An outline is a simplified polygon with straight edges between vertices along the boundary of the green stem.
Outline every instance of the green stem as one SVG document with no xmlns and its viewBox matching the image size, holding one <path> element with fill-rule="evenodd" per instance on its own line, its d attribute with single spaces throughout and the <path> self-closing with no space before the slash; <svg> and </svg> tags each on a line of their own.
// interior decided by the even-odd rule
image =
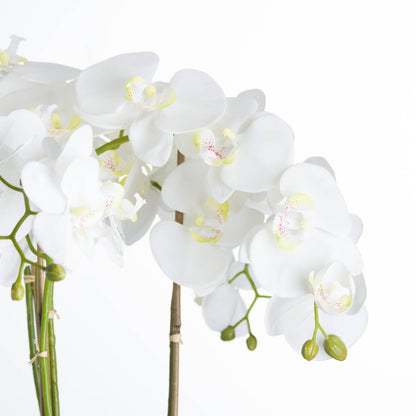
<svg viewBox="0 0 416 416">
<path fill-rule="evenodd" d="M 97 155 L 100 155 L 105 152 L 110 150 L 114 150 L 118 149 L 121 145 L 128 142 L 130 138 L 126 135 L 118 138 L 107 143 L 97 148 L 95 151 Z"/>
<path fill-rule="evenodd" d="M 319 322 L 318 306 L 317 305 L 315 301 L 314 304 L 314 312 L 315 326 L 313 335 L 312 340 L 315 342 L 318 328 L 327 340 L 328 337 L 326 333 L 323 329 Z"/>
<path fill-rule="evenodd" d="M 162 190 L 162 189 L 161 185 L 157 182 L 152 180 L 150 180 L 150 184 L 154 187 L 160 191 Z"/>
<path fill-rule="evenodd" d="M 51 385 L 53 416 L 59 416 L 60 412 L 59 395 L 58 383 L 57 364 L 56 350 L 55 348 L 56 344 L 56 340 L 54 328 L 54 318 L 52 317 L 49 321 L 49 361 L 50 365 Z M 53 309 L 53 292 L 54 286 L 52 286 L 52 291 L 50 303 L 50 309 Z"/>
<path fill-rule="evenodd" d="M 29 343 L 30 354 L 30 358 L 34 357 L 37 353 L 36 348 L 34 341 L 36 339 L 35 322 L 34 312 L 33 305 L 33 287 L 32 283 L 26 283 L 25 286 L 26 301 L 27 317 L 27 323 Z M 37 397 L 39 405 L 39 409 L 41 409 L 40 400 L 41 389 L 40 382 L 39 365 L 40 367 L 39 361 L 35 360 L 32 366 L 33 375 L 36 392 Z"/>
<path fill-rule="evenodd" d="M 52 259 L 47 255 L 46 254 L 39 251 L 34 247 L 28 234 L 26 237 L 25 236 L 29 248 L 32 252 L 35 255 L 40 258 L 44 259 L 48 264 L 54 261 Z"/>
<path fill-rule="evenodd" d="M 47 351 L 48 335 L 48 329 L 49 313 L 53 288 L 54 283 L 46 278 L 45 283 L 43 302 L 42 315 L 41 327 L 40 342 L 40 351 L 42 352 Z M 43 400 L 44 406 L 45 416 L 52 416 L 51 396 L 50 387 L 50 377 L 48 365 L 48 357 L 37 357 L 40 361 L 41 372 L 42 380 Z"/>
<path fill-rule="evenodd" d="M 234 329 L 244 321 L 248 322 L 247 323 L 249 334 L 252 335 L 249 317 L 250 312 L 259 298 L 266 298 L 270 300 L 271 296 L 265 295 L 260 295 L 253 279 L 250 274 L 248 269 L 249 265 L 247 263 L 243 270 L 236 274 L 232 279 L 227 282 L 231 283 L 239 276 L 244 274 L 249 282 L 254 292 L 255 296 L 252 302 L 247 310 L 245 315 L 237 323 L 232 326 Z"/>
<path fill-rule="evenodd" d="M 23 189 L 15 186 L 10 183 L 0 175 L 0 182 L 1 182 L 9 188 L 15 191 L 19 192 L 23 192 Z"/>
</svg>

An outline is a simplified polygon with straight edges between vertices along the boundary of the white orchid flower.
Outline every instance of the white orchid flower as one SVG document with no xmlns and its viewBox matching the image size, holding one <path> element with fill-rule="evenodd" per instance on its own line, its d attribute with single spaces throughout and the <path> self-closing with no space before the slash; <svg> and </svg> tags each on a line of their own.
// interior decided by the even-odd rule
<svg viewBox="0 0 416 416">
<path fill-rule="evenodd" d="M 289 297 L 280 297 L 276 296 L 271 299 L 266 310 L 266 329 L 270 335 L 277 335 L 284 334 L 287 340 L 294 350 L 300 353 L 303 345 L 307 340 L 312 338 L 317 321 L 327 334 L 335 334 L 340 337 L 347 347 L 353 345 L 363 333 L 367 324 L 367 312 L 363 305 L 366 295 L 366 289 L 363 274 L 353 276 L 344 264 L 340 262 L 334 262 L 317 273 L 311 272 L 309 279 L 310 286 L 303 296 Z M 316 360 L 322 360 L 330 358 L 324 351 L 323 344 L 325 338 L 322 333 L 318 331 L 316 341 L 320 347 Z"/>
<path fill-rule="evenodd" d="M 98 239 L 105 237 L 111 239 L 117 238 L 114 234 L 115 227 L 110 220 L 115 217 L 121 219 L 135 219 L 137 208 L 129 201 L 123 199 L 124 190 L 120 184 L 110 182 L 100 183 L 99 178 L 99 165 L 97 160 L 91 156 L 93 151 L 92 144 L 92 129 L 88 126 L 83 126 L 74 132 L 66 145 L 55 159 L 49 159 L 42 162 L 30 162 L 25 165 L 22 171 L 22 183 L 25 191 L 30 200 L 40 211 L 36 216 L 33 225 L 35 238 L 44 251 L 57 262 L 72 269 L 78 255 L 83 253 L 89 255 Z M 110 226 L 104 222 L 105 218 L 109 218 Z"/>
<path fill-rule="evenodd" d="M 163 185 L 162 192 L 162 198 L 168 207 L 184 213 L 184 224 L 180 225 L 171 221 L 162 221 L 153 228 L 150 235 L 150 242 L 154 257 L 168 277 L 180 284 L 195 289 L 200 295 L 208 293 L 226 278 L 227 271 L 233 258 L 231 249 L 239 245 L 246 233 L 250 228 L 263 221 L 263 214 L 246 207 L 241 202 L 237 195 L 221 204 L 214 201 L 210 196 L 206 174 L 209 167 L 199 161 L 193 160 L 179 166 L 168 176 Z"/>
<path fill-rule="evenodd" d="M 80 71 L 78 69 L 59 64 L 40 62 L 27 62 L 26 58 L 21 57 L 16 53 L 20 42 L 25 39 L 12 35 L 9 47 L 6 50 L 0 51 L 0 98 L 6 97 L 10 99 L 12 93 L 23 91 L 43 85 L 48 85 L 61 83 L 70 81 L 76 78 Z M 28 106 L 25 105 L 19 108 L 25 108 Z"/>
<path fill-rule="evenodd" d="M 138 158 L 154 166 L 162 166 L 168 159 L 171 153 L 174 134 L 198 129 L 210 124 L 221 116 L 225 107 L 225 98 L 223 92 L 213 79 L 203 72 L 187 69 L 179 71 L 175 74 L 169 83 L 151 81 L 158 64 L 158 56 L 150 52 L 142 52 L 116 56 L 85 69 L 78 78 L 76 84 L 78 110 L 82 118 L 97 126 L 110 129 L 124 129 L 129 128 L 128 133 L 133 149 Z"/>
<path fill-rule="evenodd" d="M 4 50 L 0 52 L 0 65 L 1 71 L 5 72 L 9 70 L 15 66 L 27 61 L 27 59 L 18 55 L 17 54 L 17 50 L 20 43 L 24 38 L 14 35 L 10 36 L 10 43 L 8 47 Z"/>
<path fill-rule="evenodd" d="M 283 120 L 272 114 L 262 112 L 264 103 L 264 94 L 256 89 L 241 94 L 235 98 L 228 98 L 226 111 L 221 119 L 208 127 L 186 134 L 175 136 L 176 143 L 180 151 L 190 158 L 200 158 L 210 167 L 209 174 L 213 197 L 218 202 L 223 202 L 236 190 L 246 192 L 263 192 L 272 188 L 283 171 L 293 163 L 294 148 L 293 144 L 294 138 L 292 130 Z"/>
</svg>

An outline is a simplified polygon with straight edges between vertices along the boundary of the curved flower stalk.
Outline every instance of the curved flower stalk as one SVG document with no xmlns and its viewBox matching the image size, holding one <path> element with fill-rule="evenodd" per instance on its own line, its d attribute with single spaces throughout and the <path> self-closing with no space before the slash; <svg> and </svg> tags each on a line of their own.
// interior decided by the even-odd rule
<svg viewBox="0 0 416 416">
<path fill-rule="evenodd" d="M 176 143 L 180 151 L 188 157 L 201 159 L 209 166 L 208 177 L 213 199 L 220 203 L 224 202 L 236 190 L 246 192 L 263 192 L 272 188 L 283 171 L 293 163 L 294 150 L 293 145 L 294 137 L 291 128 L 282 120 L 273 114 L 262 112 L 264 104 L 264 95 L 261 91 L 253 90 L 245 92 L 234 98 L 228 98 L 226 110 L 222 118 L 205 128 L 186 134 L 176 136 Z"/>
<path fill-rule="evenodd" d="M 162 189 L 162 198 L 168 207 L 184 213 L 184 224 L 180 225 L 169 221 L 163 221 L 157 224 L 151 231 L 150 242 L 153 253 L 162 270 L 175 282 L 184 286 L 194 288 L 199 295 L 207 294 L 225 280 L 227 271 L 233 259 L 232 248 L 238 246 L 247 231 L 255 225 L 263 222 L 263 215 L 257 211 L 244 206 L 244 200 L 237 194 L 221 204 L 214 201 L 210 196 L 209 184 L 206 180 L 206 173 L 209 167 L 198 161 L 190 161 L 176 168 L 167 178 Z"/>
<path fill-rule="evenodd" d="M 142 52 L 117 56 L 92 66 L 83 71 L 76 81 L 76 87 L 78 110 L 82 118 L 99 127 L 110 129 L 128 129 L 128 133 L 134 152 L 139 159 L 154 166 L 161 166 L 166 163 L 171 153 L 174 134 L 201 128 L 213 122 L 221 116 L 225 107 L 225 99 L 222 91 L 212 78 L 203 72 L 187 69 L 177 72 L 168 83 L 151 81 L 158 64 L 158 56 L 150 52 Z"/>
<path fill-rule="evenodd" d="M 117 252 L 122 246 L 116 232 L 116 228 L 111 218 L 128 219 L 135 220 L 137 208 L 130 202 L 123 198 L 124 191 L 122 185 L 111 182 L 106 182 L 102 184 L 99 180 L 99 165 L 97 160 L 91 156 L 92 152 L 92 129 L 88 126 L 84 126 L 73 133 L 66 145 L 55 159 L 48 159 L 41 162 L 30 162 L 24 166 L 22 173 L 22 181 L 23 187 L 30 200 L 40 211 L 34 219 L 33 230 L 36 239 L 42 248 L 59 263 L 70 269 L 73 268 L 80 256 L 91 254 L 97 240 L 102 239 L 107 240 L 110 246 L 115 246 Z M 53 234 L 48 232 L 51 228 L 55 230 Z M 109 218 L 109 225 L 104 221 Z"/>
</svg>

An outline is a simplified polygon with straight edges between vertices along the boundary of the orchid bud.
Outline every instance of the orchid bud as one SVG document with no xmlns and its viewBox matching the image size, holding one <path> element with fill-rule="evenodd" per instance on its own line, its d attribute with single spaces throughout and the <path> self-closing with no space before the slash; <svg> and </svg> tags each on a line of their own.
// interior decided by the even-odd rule
<svg viewBox="0 0 416 416">
<path fill-rule="evenodd" d="M 319 351 L 319 347 L 315 340 L 308 340 L 303 344 L 301 352 L 303 357 L 303 358 L 309 361 L 313 360 L 315 358 Z"/>
<path fill-rule="evenodd" d="M 65 278 L 66 272 L 63 266 L 54 263 L 50 263 L 46 268 L 46 278 L 51 281 L 54 282 L 60 281 L 64 279 Z"/>
<path fill-rule="evenodd" d="M 12 300 L 19 301 L 23 299 L 25 291 L 23 286 L 21 283 L 20 279 L 18 279 L 12 286 L 11 290 L 11 294 Z"/>
<path fill-rule="evenodd" d="M 246 339 L 246 343 L 247 347 L 250 351 L 254 351 L 256 349 L 257 345 L 257 341 L 256 337 L 252 334 Z"/>
<path fill-rule="evenodd" d="M 343 341 L 337 336 L 333 334 L 331 334 L 325 339 L 324 344 L 324 348 L 327 354 L 331 356 L 333 358 L 340 361 L 344 361 L 346 359 L 347 355 L 347 349 Z"/>
<path fill-rule="evenodd" d="M 235 337 L 235 329 L 231 326 L 226 327 L 221 333 L 221 340 L 226 341 L 230 341 L 234 339 Z"/>
</svg>

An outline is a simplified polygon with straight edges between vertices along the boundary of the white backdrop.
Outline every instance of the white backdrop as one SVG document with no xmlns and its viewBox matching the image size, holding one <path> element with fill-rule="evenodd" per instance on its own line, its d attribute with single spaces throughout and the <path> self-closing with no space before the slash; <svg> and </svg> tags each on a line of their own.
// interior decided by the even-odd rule
<svg viewBox="0 0 416 416">
<path fill-rule="evenodd" d="M 416 31 L 414 1 L 274 1 L 177 0 L 173 1 L 17 1 L 1 4 L 0 45 L 5 48 L 12 33 L 28 38 L 19 51 L 30 60 L 58 62 L 82 68 L 118 53 L 152 50 L 162 57 L 157 79 L 168 80 L 176 70 L 187 67 L 204 70 L 214 77 L 230 97 L 248 88 L 263 88 L 267 97 L 267 108 L 291 124 L 296 136 L 296 162 L 320 154 L 330 161 L 351 211 L 363 217 L 365 231 L 359 245 L 364 257 L 368 291 L 369 324 L 366 333 L 350 351 L 346 362 L 306 362 L 280 338 L 267 336 L 263 328 L 263 305 L 256 308 L 253 326 L 259 342 L 256 352 L 246 350 L 244 339 L 224 344 L 205 325 L 190 290 L 183 290 L 183 346 L 181 350 L 180 416 L 322 415 L 410 414 L 413 408 L 415 359 L 416 224 Z M 103 259 L 82 276 L 75 276 L 56 285 L 56 306 L 62 318 L 56 324 L 62 416 L 166 415 L 170 284 L 153 261 L 146 238 L 127 250 L 125 269 L 118 270 Z M 9 290 L 0 287 L 0 415 L 36 416 L 36 404 L 28 353 L 24 303 L 10 302 Z"/>
</svg>

